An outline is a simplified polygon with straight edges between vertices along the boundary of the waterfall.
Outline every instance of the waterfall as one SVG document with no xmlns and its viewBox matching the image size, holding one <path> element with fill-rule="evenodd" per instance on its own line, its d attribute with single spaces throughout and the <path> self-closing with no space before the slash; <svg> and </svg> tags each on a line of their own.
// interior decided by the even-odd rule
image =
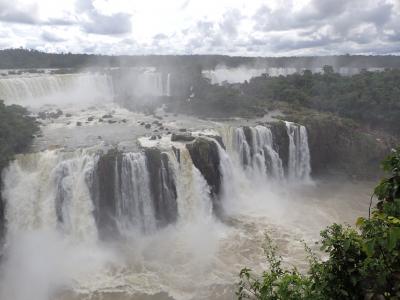
<svg viewBox="0 0 400 300">
<path fill-rule="evenodd" d="M 146 158 L 143 153 L 123 153 L 121 162 L 120 173 L 117 177 L 116 184 L 120 189 L 117 193 L 116 214 L 119 231 L 125 236 L 129 236 L 134 229 L 146 233 L 154 232 L 156 226 L 156 222 L 154 214 L 154 209 L 151 196 L 150 185 L 150 178 L 147 167 Z"/>
<path fill-rule="evenodd" d="M 7 204 L 6 215 L 8 235 L 12 236 L 22 231 L 33 230 L 55 230 L 76 240 L 96 240 L 115 236 L 128 237 L 134 234 L 148 234 L 154 232 L 157 227 L 163 227 L 177 220 L 177 208 L 176 175 L 169 156 L 165 153 L 158 152 L 156 159 L 141 152 L 134 152 L 123 153 L 112 151 L 105 154 L 90 153 L 84 150 L 78 150 L 74 152 L 49 151 L 19 156 L 4 172 L 4 180 L 3 197 Z"/>
<path fill-rule="evenodd" d="M 183 146 L 179 151 L 180 162 L 178 164 L 177 160 L 174 160 L 174 168 L 177 175 L 178 197 L 177 199 L 178 203 L 178 208 L 179 218 L 181 222 L 187 223 L 195 221 L 199 221 L 202 219 L 210 219 L 212 215 L 212 203 L 210 197 L 210 187 L 208 186 L 206 181 L 198 169 L 194 166 L 189 151 Z"/>
<path fill-rule="evenodd" d="M 6 202 L 6 217 L 8 234 L 13 235 L 23 231 L 60 229 L 62 233 L 67 235 L 76 240 L 97 240 L 97 231 L 92 213 L 94 208 L 86 182 L 87 175 L 94 169 L 95 157 L 83 151 L 78 151 L 74 153 L 63 153 L 55 151 L 46 151 L 39 153 L 19 156 L 5 171 L 3 196 Z"/>
<path fill-rule="evenodd" d="M 254 176 L 264 178 L 268 176 L 277 179 L 283 179 L 284 176 L 283 165 L 278 153 L 273 149 L 273 138 L 271 130 L 267 127 L 259 125 L 255 127 L 240 127 L 235 129 L 235 143 L 234 147 L 238 154 L 241 163 L 247 171 L 255 172 Z"/>
<path fill-rule="evenodd" d="M 102 101 L 110 101 L 113 97 L 113 88 L 111 80 L 107 75 L 97 74 L 82 73 L 80 74 L 48 75 L 28 76 L 18 76 L 0 79 L 0 99 L 5 100 L 6 103 L 12 103 L 28 105 L 53 104 L 59 104 L 64 102 L 71 103 Z"/>
<path fill-rule="evenodd" d="M 289 139 L 289 150 L 288 173 L 289 179 L 294 180 L 298 180 L 306 182 L 310 181 L 311 166 L 310 165 L 310 154 L 308 144 L 308 140 L 307 131 L 305 127 L 291 122 L 285 122 Z"/>
<path fill-rule="evenodd" d="M 167 75 L 166 91 L 166 93 L 164 93 L 164 95 L 170 97 L 171 95 L 171 90 L 170 92 L 171 84 L 170 79 L 171 75 L 169 72 Z"/>
<path fill-rule="evenodd" d="M 235 134 L 235 146 L 238 153 L 241 164 L 246 167 L 247 166 L 251 163 L 250 147 L 246 139 L 243 128 L 241 127 L 240 127 L 236 129 Z"/>
</svg>

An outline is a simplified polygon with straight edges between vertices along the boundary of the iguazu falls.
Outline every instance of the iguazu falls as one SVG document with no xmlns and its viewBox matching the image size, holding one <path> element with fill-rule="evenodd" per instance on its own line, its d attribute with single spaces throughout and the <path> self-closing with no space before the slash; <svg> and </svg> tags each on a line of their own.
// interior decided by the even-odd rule
<svg viewBox="0 0 400 300">
<path fill-rule="evenodd" d="M 311 1 L 207 1 L 133 2 L 93 0 L 61 0 L 56 2 L 28 0 L 0 1 L 0 196 L 0 300 L 273 300 L 400 299 L 400 48 L 399 37 L 400 3 L 394 0 Z"/>
</svg>

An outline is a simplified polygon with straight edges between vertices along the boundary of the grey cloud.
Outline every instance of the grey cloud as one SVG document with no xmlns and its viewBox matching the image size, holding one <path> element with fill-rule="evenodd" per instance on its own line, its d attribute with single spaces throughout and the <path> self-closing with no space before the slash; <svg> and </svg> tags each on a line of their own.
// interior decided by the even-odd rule
<svg viewBox="0 0 400 300">
<path fill-rule="evenodd" d="M 83 13 L 87 16 L 88 20 L 84 20 L 81 22 L 81 26 L 84 31 L 88 33 L 107 35 L 117 35 L 131 32 L 131 15 L 124 13 L 118 13 L 110 15 L 106 15 L 99 13 L 93 4 L 92 0 L 78 0 L 76 3 L 76 8 L 79 13 Z"/>
<path fill-rule="evenodd" d="M 41 35 L 42 39 L 48 42 L 49 42 L 55 43 L 65 41 L 65 39 L 57 35 L 56 34 L 46 30 L 44 30 Z"/>
<path fill-rule="evenodd" d="M 282 7 L 276 10 L 272 10 L 265 6 L 261 6 L 254 15 L 253 19 L 255 23 L 254 30 L 269 35 L 279 32 L 283 38 L 273 38 L 268 42 L 270 48 L 276 51 L 288 51 L 315 48 L 328 48 L 340 43 L 348 45 L 369 45 L 382 41 L 386 41 L 395 36 L 386 33 L 385 29 L 392 28 L 395 33 L 397 31 L 393 29 L 393 19 L 399 16 L 390 0 L 354 0 L 350 1 L 344 0 L 312 0 L 309 4 L 299 11 L 293 11 L 292 1 L 288 1 L 286 9 Z M 263 41 L 255 40 L 256 43 L 260 45 Z"/>
<path fill-rule="evenodd" d="M 164 34 L 155 34 L 157 35 L 153 36 L 153 39 L 156 40 L 161 40 L 169 38 Z"/>
<path fill-rule="evenodd" d="M 239 10 L 237 9 L 232 9 L 228 11 L 223 15 L 223 19 L 219 24 L 220 29 L 228 36 L 232 38 L 232 37 L 236 37 L 238 33 L 238 27 L 240 22 L 242 18 L 242 16 Z"/>
<path fill-rule="evenodd" d="M 34 24 L 38 22 L 38 8 L 37 4 L 23 5 L 16 1 L 11 2 L 4 0 L 0 0 L 0 21 L 14 23 L 30 24 Z"/>
</svg>

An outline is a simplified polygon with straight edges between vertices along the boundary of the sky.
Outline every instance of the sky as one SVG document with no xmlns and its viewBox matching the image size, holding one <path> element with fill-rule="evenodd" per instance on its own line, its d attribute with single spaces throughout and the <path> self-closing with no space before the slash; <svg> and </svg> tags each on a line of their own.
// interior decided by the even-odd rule
<svg viewBox="0 0 400 300">
<path fill-rule="evenodd" d="M 0 0 L 0 49 L 21 47 L 50 52 L 90 53 L 115 55 L 160 54 L 217 54 L 255 56 L 330 55 L 335 54 L 400 54 L 400 0 L 36 0 Z"/>
</svg>

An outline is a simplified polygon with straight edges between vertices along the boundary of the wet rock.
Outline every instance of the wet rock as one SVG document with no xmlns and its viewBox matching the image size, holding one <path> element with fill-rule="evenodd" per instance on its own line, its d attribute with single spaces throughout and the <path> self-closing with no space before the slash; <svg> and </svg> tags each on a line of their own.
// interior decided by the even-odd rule
<svg viewBox="0 0 400 300">
<path fill-rule="evenodd" d="M 104 122 L 104 120 L 100 118 L 98 121 L 99 122 Z"/>
<path fill-rule="evenodd" d="M 110 124 L 113 124 L 117 122 L 118 121 L 112 120 L 108 120 L 109 125 Z"/>
<path fill-rule="evenodd" d="M 145 152 L 149 174 L 151 179 L 150 185 L 157 223 L 158 227 L 164 227 L 169 224 L 176 222 L 178 213 L 177 208 L 177 191 L 174 176 L 169 166 L 169 159 L 167 154 L 163 153 L 158 148 L 147 148 Z"/>
<path fill-rule="evenodd" d="M 112 114 L 107 114 L 102 116 L 103 119 L 112 118 L 113 117 Z"/>
<path fill-rule="evenodd" d="M 117 193 L 115 184 L 116 180 L 117 172 L 120 173 L 122 155 L 118 150 L 112 149 L 105 154 L 101 155 L 93 173 L 88 178 L 91 196 L 95 204 L 94 213 L 95 219 L 99 233 L 101 239 L 110 239 L 118 236 L 118 230 L 116 222 L 116 197 Z"/>
<path fill-rule="evenodd" d="M 121 122 L 123 123 L 127 123 L 127 120 L 126 119 L 122 119 Z"/>
<path fill-rule="evenodd" d="M 187 132 L 187 129 L 183 128 L 179 129 L 179 132 Z"/>
<path fill-rule="evenodd" d="M 94 120 L 94 118 L 95 117 L 92 116 L 88 117 L 87 121 L 88 120 L 90 122 Z"/>
<path fill-rule="evenodd" d="M 274 148 L 277 152 L 282 161 L 282 162 L 285 172 L 287 172 L 289 157 L 289 138 L 288 136 L 285 122 L 281 121 L 277 121 L 277 122 L 270 123 L 270 128 L 273 135 L 273 138 Z"/>
<path fill-rule="evenodd" d="M 199 137 L 192 143 L 186 145 L 192 159 L 194 165 L 201 173 L 207 182 L 210 187 L 210 191 L 213 204 L 213 212 L 218 216 L 222 216 L 222 209 L 221 204 L 219 199 L 221 188 L 221 174 L 219 168 L 220 159 L 219 154 L 218 147 L 215 141 L 203 137 Z"/>
<path fill-rule="evenodd" d="M 72 114 L 71 113 L 67 113 L 66 112 L 65 117 L 72 117 Z"/>
<path fill-rule="evenodd" d="M 185 134 L 179 134 L 173 133 L 171 137 L 171 141 L 175 142 L 178 141 L 186 142 L 190 142 L 194 140 L 196 138 L 189 133 Z"/>
<path fill-rule="evenodd" d="M 152 128 L 151 127 L 151 124 L 147 123 L 146 125 L 145 123 L 145 128 L 148 129 Z"/>
<path fill-rule="evenodd" d="M 76 122 L 76 126 L 82 126 L 82 122 Z"/>
</svg>

